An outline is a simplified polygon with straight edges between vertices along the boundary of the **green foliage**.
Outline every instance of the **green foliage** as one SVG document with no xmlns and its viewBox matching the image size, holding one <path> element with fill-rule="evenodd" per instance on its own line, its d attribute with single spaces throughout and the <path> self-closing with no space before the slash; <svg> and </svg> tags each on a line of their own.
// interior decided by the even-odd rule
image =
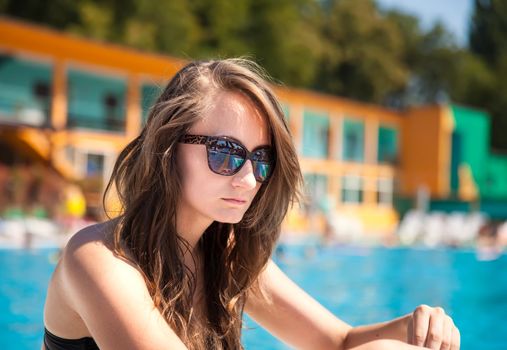
<svg viewBox="0 0 507 350">
<path fill-rule="evenodd" d="M 503 0 L 475 0 L 475 9 L 472 18 L 470 36 L 470 46 L 472 51 L 484 59 L 490 64 L 494 64 L 498 63 L 499 58 L 507 53 L 507 22 L 506 18 L 507 12 L 507 3 Z"/>
<path fill-rule="evenodd" d="M 493 147 L 507 150 L 507 69 L 507 2 L 500 0 L 475 0 L 475 8 L 472 18 L 470 34 L 470 46 L 471 52 L 477 55 L 483 62 L 481 78 L 481 85 L 477 88 L 469 87 L 474 92 L 478 92 L 481 98 L 469 97 L 466 101 L 487 109 L 493 115 L 492 142 Z M 486 77 L 488 69 L 490 77 Z"/>
<path fill-rule="evenodd" d="M 131 0 L 134 15 L 130 15 L 123 23 L 123 35 L 119 32 L 119 39 L 127 42 L 142 49 L 155 50 L 172 54 L 180 57 L 191 56 L 193 51 L 198 44 L 201 29 L 199 27 L 195 16 L 192 12 L 186 0 L 161 0 L 157 1 L 145 0 L 139 0 L 135 1 Z M 124 3 L 118 0 L 118 7 L 122 7 Z"/>
<path fill-rule="evenodd" d="M 319 54 L 321 50 L 317 31 L 311 23 L 318 14 L 318 10 L 310 0 L 280 0 L 276 1 L 266 0 L 252 1 L 250 25 L 246 37 L 252 48 L 254 57 L 275 77 L 288 84 L 298 86 L 307 86 L 312 82 L 318 63 Z"/>
<path fill-rule="evenodd" d="M 203 58 L 210 57 L 219 57 L 245 55 L 249 53 L 249 48 L 246 42 L 243 40 L 249 24 L 250 14 L 250 0 L 239 0 L 235 1 L 223 0 L 194 0 L 192 8 L 193 12 L 196 16 L 199 26 L 202 30 L 199 43 L 199 49 L 194 53 L 199 57 Z"/>
<path fill-rule="evenodd" d="M 76 5 L 76 1 L 72 0 L 57 0 L 51 1 L 27 0 L 22 1 L 12 0 L 0 0 L 0 10 L 1 12 L 17 18 L 26 19 L 37 23 L 48 24 L 58 29 L 65 29 L 69 23 L 74 23 L 80 20 Z"/>
<path fill-rule="evenodd" d="M 381 102 L 389 92 L 401 89 L 407 82 L 409 73 L 408 69 L 402 60 L 404 47 L 399 28 L 391 21 L 380 15 L 374 2 L 370 0 L 335 0 L 327 2 L 328 10 L 325 16 L 322 35 L 326 45 L 316 87 L 329 92 L 366 101 Z"/>
</svg>

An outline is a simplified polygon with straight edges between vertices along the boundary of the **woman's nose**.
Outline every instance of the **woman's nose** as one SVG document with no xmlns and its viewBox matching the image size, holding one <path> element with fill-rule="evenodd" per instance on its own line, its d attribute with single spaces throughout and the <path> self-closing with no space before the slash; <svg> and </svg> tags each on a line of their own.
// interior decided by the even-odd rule
<svg viewBox="0 0 507 350">
<path fill-rule="evenodd" d="M 246 160 L 246 162 L 240 170 L 240 171 L 233 176 L 233 185 L 236 187 L 240 186 L 249 189 L 255 188 L 257 183 L 254 174 L 253 169 L 253 165 L 251 160 Z"/>
</svg>

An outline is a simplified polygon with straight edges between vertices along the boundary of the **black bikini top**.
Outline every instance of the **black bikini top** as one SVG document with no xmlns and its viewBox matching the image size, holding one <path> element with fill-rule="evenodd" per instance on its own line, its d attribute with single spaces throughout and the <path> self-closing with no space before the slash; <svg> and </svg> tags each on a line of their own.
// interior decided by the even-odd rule
<svg viewBox="0 0 507 350">
<path fill-rule="evenodd" d="M 85 337 L 78 339 L 67 339 L 61 338 L 49 332 L 45 327 L 44 332 L 44 344 L 46 350 L 100 350 L 92 337 Z"/>
</svg>

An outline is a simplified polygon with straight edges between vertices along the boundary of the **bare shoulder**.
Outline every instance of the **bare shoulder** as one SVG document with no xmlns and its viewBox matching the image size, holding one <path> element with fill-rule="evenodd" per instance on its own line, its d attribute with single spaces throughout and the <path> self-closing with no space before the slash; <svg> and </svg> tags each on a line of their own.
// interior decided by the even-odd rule
<svg viewBox="0 0 507 350">
<path fill-rule="evenodd" d="M 83 288 L 83 282 L 96 280 L 103 274 L 97 273 L 97 266 L 102 266 L 107 270 L 117 264 L 122 264 L 113 255 L 105 240 L 106 234 L 105 229 L 107 225 L 97 224 L 85 228 L 74 234 L 67 244 L 57 265 L 48 286 L 44 310 L 44 324 L 52 332 L 65 338 L 78 338 L 90 335 L 77 309 L 78 304 L 72 296 L 74 288 Z M 84 273 L 88 275 L 85 279 Z"/>
<path fill-rule="evenodd" d="M 107 254 L 112 252 L 110 243 L 113 224 L 110 222 L 104 222 L 85 227 L 73 235 L 64 249 L 63 254 L 63 258 L 70 257 L 75 257 L 76 252 L 78 254 L 84 250 L 85 250 L 89 253 L 100 254 Z"/>
<path fill-rule="evenodd" d="M 117 269 L 130 269 L 133 274 L 135 269 L 131 266 L 129 267 L 125 260 L 121 259 L 114 254 L 110 240 L 110 232 L 108 223 L 99 223 L 85 228 L 73 235 L 62 252 L 62 256 L 56 271 L 60 278 L 64 279 L 66 284 L 81 283 L 85 281 L 81 278 L 73 278 L 76 277 L 87 277 L 94 280 L 103 276 L 109 271 Z"/>
<path fill-rule="evenodd" d="M 63 252 L 61 262 L 61 277 L 68 286 L 70 291 L 76 288 L 87 290 L 88 288 L 95 289 L 98 284 L 102 290 L 106 291 L 110 288 L 115 288 L 126 280 L 132 288 L 141 290 L 144 295 L 146 288 L 144 278 L 136 266 L 126 259 L 115 254 L 112 247 L 112 230 L 113 224 L 110 222 L 105 222 L 87 227 L 76 233 L 69 241 Z"/>
<path fill-rule="evenodd" d="M 154 304 L 142 274 L 136 266 L 127 260 L 115 254 L 110 244 L 111 222 L 88 227 L 75 234 L 69 241 L 63 253 L 52 283 L 75 314 L 82 322 L 88 335 L 93 337 L 101 349 L 156 349 L 163 348 L 162 344 L 171 344 L 176 349 L 184 349 L 183 344 L 166 322 Z M 64 335 L 71 335 L 69 330 Z M 47 293 L 49 298 L 51 286 Z"/>
<path fill-rule="evenodd" d="M 110 243 L 111 229 L 111 224 L 107 222 L 105 223 L 99 223 L 86 227 L 79 231 L 71 237 L 63 251 L 62 256 L 61 264 L 72 269 L 78 265 L 82 264 L 93 263 L 95 259 L 110 259 L 113 255 L 112 247 Z"/>
</svg>

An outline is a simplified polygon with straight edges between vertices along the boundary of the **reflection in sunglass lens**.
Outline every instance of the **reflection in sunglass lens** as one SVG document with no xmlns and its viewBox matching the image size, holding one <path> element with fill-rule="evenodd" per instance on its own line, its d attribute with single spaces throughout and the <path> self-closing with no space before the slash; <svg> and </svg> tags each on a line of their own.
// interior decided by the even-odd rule
<svg viewBox="0 0 507 350">
<path fill-rule="evenodd" d="M 208 156 L 210 168 L 217 173 L 224 175 L 231 175 L 244 163 L 245 159 L 244 157 L 237 155 L 231 155 L 230 152 L 226 152 L 224 148 L 222 151 L 210 150 Z"/>
<path fill-rule="evenodd" d="M 269 163 L 253 161 L 254 167 L 254 173 L 256 180 L 262 182 L 266 180 L 269 176 L 270 175 L 271 167 Z"/>
</svg>

